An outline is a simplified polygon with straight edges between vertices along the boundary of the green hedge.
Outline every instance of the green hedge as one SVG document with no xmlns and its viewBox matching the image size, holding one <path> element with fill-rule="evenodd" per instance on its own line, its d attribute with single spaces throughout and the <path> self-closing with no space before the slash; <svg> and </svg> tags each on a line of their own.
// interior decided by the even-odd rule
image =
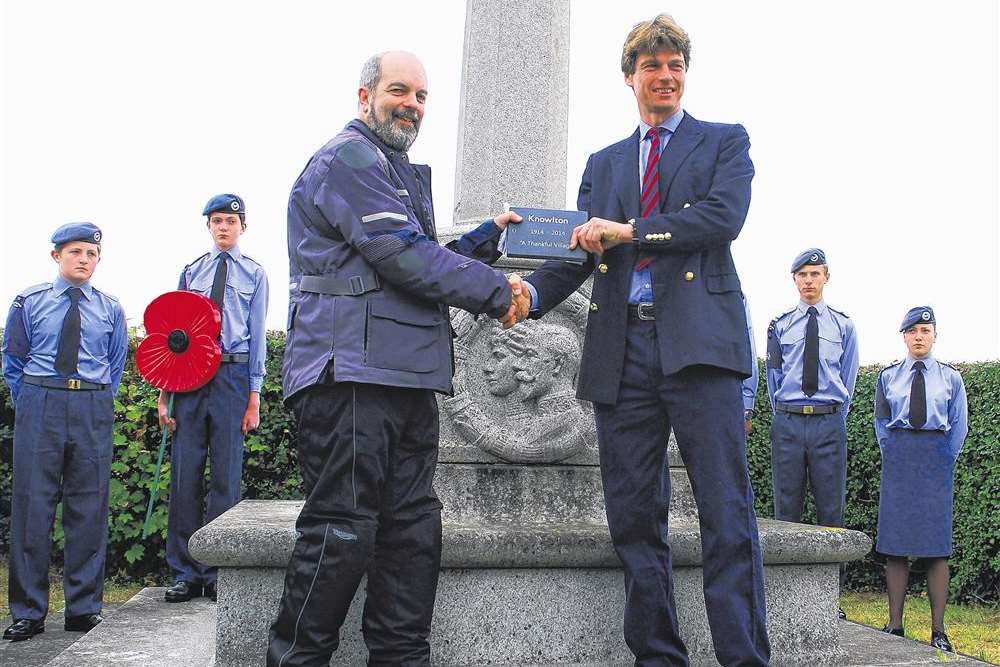
<svg viewBox="0 0 1000 667">
<path fill-rule="evenodd" d="M 1000 403 L 1000 362 L 960 365 L 969 394 L 970 432 L 956 468 L 954 526 L 955 553 L 952 559 L 952 596 L 959 600 L 1000 601 Z M 111 512 L 107 569 L 109 576 L 163 582 L 168 574 L 164 561 L 169 473 L 169 451 L 154 521 L 154 534 L 144 542 L 139 539 L 161 434 L 156 417 L 156 392 L 142 381 L 130 361 L 116 403 L 115 448 L 110 495 Z M 243 497 L 282 499 L 301 497 L 294 442 L 295 422 L 281 402 L 280 373 L 283 333 L 269 333 L 267 375 L 261 399 L 261 428 L 246 440 Z M 875 536 L 879 491 L 880 457 L 872 426 L 873 390 L 879 367 L 865 367 L 859 374 L 854 404 L 848 418 L 848 476 L 846 526 Z M 771 420 L 765 388 L 761 382 L 754 428 L 748 442 L 749 467 L 756 494 L 756 506 L 759 516 L 773 516 L 768 432 Z M 0 555 L 8 550 L 13 426 L 13 410 L 6 386 L 0 381 Z M 882 563 L 872 554 L 848 568 L 848 586 L 859 589 L 883 587 Z M 57 558 L 61 558 L 62 534 L 56 521 Z M 814 516 L 810 505 L 806 516 Z"/>
<path fill-rule="evenodd" d="M 966 386 L 969 400 L 969 433 L 955 469 L 954 521 L 953 534 L 954 553 L 951 559 L 951 592 L 953 600 L 1000 602 L 1000 402 L 1000 362 L 958 364 Z M 878 513 L 881 461 L 873 426 L 874 388 L 881 366 L 868 366 L 860 369 L 847 424 L 848 460 L 845 527 L 861 531 L 875 539 Z M 772 418 L 763 378 L 764 368 L 760 360 L 761 381 L 757 399 L 758 411 L 748 443 L 748 463 L 756 497 L 756 509 L 759 516 L 773 517 L 769 432 Z M 848 565 L 848 587 L 857 590 L 884 589 L 883 560 L 871 551 L 866 558 Z M 810 497 L 807 502 L 806 521 L 815 523 L 815 512 Z"/>
</svg>

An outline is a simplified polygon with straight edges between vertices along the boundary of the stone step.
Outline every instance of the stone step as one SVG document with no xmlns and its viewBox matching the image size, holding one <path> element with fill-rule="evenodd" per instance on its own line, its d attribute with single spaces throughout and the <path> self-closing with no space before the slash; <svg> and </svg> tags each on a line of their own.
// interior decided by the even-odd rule
<svg viewBox="0 0 1000 667">
<path fill-rule="evenodd" d="M 578 521 L 521 523 L 517 522 L 463 522 L 444 517 L 442 567 L 469 568 L 564 567 L 619 567 L 605 521 L 582 522 Z M 273 501 L 245 500 L 193 535 L 190 544 L 192 554 L 201 561 L 215 566 L 238 567 L 284 567 L 290 558 L 296 538 L 295 523 L 303 501 Z M 871 540 L 857 531 L 790 523 L 758 518 L 764 562 L 768 564 L 837 563 L 860 558 L 870 550 Z M 669 536 L 673 562 L 678 566 L 692 566 L 701 564 L 701 544 L 697 522 L 690 520 L 679 520 L 671 524 Z"/>
<path fill-rule="evenodd" d="M 562 663 L 627 660 L 628 654 L 621 635 L 623 604 L 622 573 L 604 521 L 455 521 L 447 516 L 443 523 L 442 567 L 432 629 L 435 665 L 522 664 L 543 661 Z M 243 501 L 191 537 L 191 554 L 204 563 L 219 567 L 217 662 L 219 667 L 252 664 L 263 653 L 269 624 L 280 600 L 285 569 L 296 541 L 295 523 L 302 501 Z M 872 546 L 868 536 L 852 531 L 763 520 L 759 522 L 764 557 L 768 623 L 773 632 L 772 648 L 780 659 L 818 665 L 837 645 L 836 613 L 839 563 L 863 556 Z M 713 653 L 703 595 L 699 525 L 690 519 L 673 522 L 669 535 L 674 567 L 674 591 L 684 638 L 693 658 L 699 660 Z M 343 631 L 343 641 L 337 664 L 363 664 L 365 651 L 359 624 L 365 589 L 359 588 Z"/>
<path fill-rule="evenodd" d="M 172 667 L 207 667 L 214 663 L 214 648 L 196 640 L 184 629 L 187 625 L 215 629 L 217 606 L 203 601 L 180 605 L 168 605 L 162 601 L 163 588 L 147 588 L 136 595 L 130 603 L 141 597 L 142 605 L 131 604 L 122 609 L 126 615 L 138 614 L 148 621 L 150 608 L 169 607 L 172 615 L 180 607 L 188 622 L 184 624 L 158 624 L 155 629 L 157 646 L 151 646 L 145 633 L 124 633 L 113 643 L 105 642 L 102 650 L 76 656 L 84 662 L 70 663 L 82 667 L 96 667 L 131 664 L 135 654 L 147 655 L 139 664 L 155 667 L 168 664 Z M 842 620 L 838 625 L 840 639 L 837 651 L 842 667 L 896 667 L 947 663 L 959 667 L 971 667 L 989 664 L 967 656 L 942 654 L 926 644 L 885 634 L 873 628 Z M 51 614 L 47 624 L 60 627 L 58 631 L 51 629 L 29 641 L 16 643 L 0 642 L 0 667 L 29 667 L 46 665 L 51 657 L 63 650 L 67 641 L 58 634 L 73 635 L 73 641 L 86 639 L 89 635 L 61 632 L 61 614 Z M 518 667 L 581 667 L 624 667 L 632 665 L 633 661 L 627 659 L 619 661 L 560 663 L 521 663 Z M 332 664 L 347 664 L 343 654 L 335 654 Z M 691 663 L 696 666 L 718 664 L 710 659 Z M 117 611 L 109 606 L 105 624 Z M 133 624 L 123 616 L 117 623 Z"/>
<path fill-rule="evenodd" d="M 17 642 L 0 641 L 0 667 L 39 667 L 45 665 L 68 647 L 86 635 L 79 632 L 68 632 L 63 629 L 64 617 L 64 609 L 57 610 L 52 609 L 45 620 L 45 631 L 29 640 Z M 103 613 L 106 619 L 113 614 L 120 605 L 105 605 Z M 0 627 L 6 629 L 12 622 L 11 617 L 0 617 Z"/>
<path fill-rule="evenodd" d="M 127 666 L 146 667 L 209 667 L 214 664 L 216 632 L 216 605 L 206 598 L 199 598 L 183 604 L 169 604 L 164 601 L 164 588 L 145 588 L 78 641 L 72 644 L 47 664 L 51 667 Z M 36 642 L 37 637 L 25 643 Z"/>
</svg>

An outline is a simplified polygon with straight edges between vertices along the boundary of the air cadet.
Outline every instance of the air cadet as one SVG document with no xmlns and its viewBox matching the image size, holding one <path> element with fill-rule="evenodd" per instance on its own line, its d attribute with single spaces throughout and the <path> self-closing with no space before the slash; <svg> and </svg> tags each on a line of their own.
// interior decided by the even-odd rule
<svg viewBox="0 0 1000 667">
<path fill-rule="evenodd" d="M 166 396 L 162 391 L 158 402 L 160 424 L 168 424 L 174 432 L 171 453 L 171 484 L 168 523 L 167 561 L 177 580 L 165 593 L 166 602 L 185 602 L 202 595 L 216 600 L 216 570 L 192 558 L 187 543 L 195 531 L 240 501 L 244 435 L 258 427 L 260 396 L 265 370 L 266 343 L 265 322 L 268 299 L 268 280 L 261 265 L 241 252 L 237 242 L 246 229 L 244 201 L 235 194 L 220 194 L 210 199 L 203 210 L 214 247 L 182 269 L 178 289 L 192 291 L 213 299 L 222 314 L 222 362 L 211 382 L 196 391 L 175 394 L 174 417 L 168 418 Z M 211 465 L 211 476 L 206 495 L 203 482 L 207 457 Z"/>
<path fill-rule="evenodd" d="M 751 366 L 751 375 L 742 381 L 742 392 L 744 412 L 744 431 L 747 436 L 752 432 L 752 422 L 755 412 L 756 395 L 759 384 L 759 372 L 751 319 L 747 300 L 744 293 L 743 303 L 747 326 L 747 334 L 749 339 Z"/>
<path fill-rule="evenodd" d="M 450 393 L 454 367 L 448 304 L 510 321 L 513 290 L 505 276 L 482 263 L 496 261 L 500 232 L 519 217 L 509 212 L 489 220 L 444 248 L 436 240 L 429 167 L 410 163 L 407 151 L 418 135 L 428 91 L 426 71 L 414 54 L 389 52 L 372 56 L 363 67 L 357 92 L 358 116 L 314 155 L 292 188 L 287 219 L 290 284 L 288 331 L 282 371 L 286 404 L 294 411 L 298 427 L 297 449 L 306 501 L 296 523 L 298 537 L 286 572 L 282 600 L 271 630 L 266 663 L 271 667 L 326 666 L 339 643 L 339 631 L 363 576 L 367 573 L 367 597 L 362 620 L 370 665 L 430 665 L 429 633 L 441 557 L 441 504 L 433 490 L 439 431 L 437 393 Z"/>
<path fill-rule="evenodd" d="M 944 615 L 949 586 L 948 558 L 952 552 L 953 469 L 967 433 L 967 399 L 962 377 L 956 369 L 933 358 L 931 354 L 937 335 L 934 311 L 928 306 L 918 306 L 907 311 L 900 328 L 908 351 L 907 358 L 882 370 L 876 385 L 875 410 L 875 429 L 881 453 L 882 465 L 876 551 L 887 556 L 886 576 L 889 605 L 889 621 L 883 631 L 903 637 L 903 609 L 908 580 L 908 558 L 929 559 L 927 578 L 932 620 L 932 645 L 944 651 L 953 650 L 944 628 Z"/>
<path fill-rule="evenodd" d="M 126 316 L 117 299 L 94 288 L 89 280 L 101 258 L 101 230 L 87 221 L 60 226 L 51 238 L 54 248 L 50 255 L 59 267 L 55 281 L 30 287 L 16 296 L 7 318 L 2 350 L 3 374 L 15 405 L 9 584 L 12 624 L 2 638 L 20 642 L 43 632 L 48 603 L 51 534 L 57 502 L 63 502 L 65 630 L 86 632 L 101 622 L 102 600 L 107 534 L 109 481 L 113 446 L 114 396 L 118 389 L 128 351 Z"/>
<path fill-rule="evenodd" d="M 847 315 L 828 306 L 823 299 L 823 293 L 830 276 L 825 252 L 818 248 L 810 248 L 799 254 L 792 264 L 791 273 L 801 298 L 796 307 L 774 318 L 769 325 L 766 376 L 769 397 L 774 414 L 771 433 L 771 453 L 775 518 L 783 521 L 801 522 L 807 482 L 814 496 L 818 525 L 839 527 L 843 526 L 846 486 L 846 421 L 858 371 L 858 353 L 856 329 Z"/>
</svg>

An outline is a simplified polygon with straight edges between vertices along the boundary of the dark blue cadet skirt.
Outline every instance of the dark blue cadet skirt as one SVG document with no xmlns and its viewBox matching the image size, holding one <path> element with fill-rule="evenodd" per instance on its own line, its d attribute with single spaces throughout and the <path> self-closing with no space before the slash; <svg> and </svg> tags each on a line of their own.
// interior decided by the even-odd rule
<svg viewBox="0 0 1000 667">
<path fill-rule="evenodd" d="M 892 429 L 881 452 L 882 464 L 876 551 L 885 555 L 914 557 L 948 557 L 952 552 L 953 475 L 954 461 L 948 447 L 948 435 L 940 431 Z"/>
</svg>

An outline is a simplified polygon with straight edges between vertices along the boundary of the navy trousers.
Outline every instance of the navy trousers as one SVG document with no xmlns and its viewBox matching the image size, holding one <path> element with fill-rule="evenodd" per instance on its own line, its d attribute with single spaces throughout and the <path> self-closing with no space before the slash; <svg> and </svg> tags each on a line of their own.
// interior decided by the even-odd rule
<svg viewBox="0 0 1000 667">
<path fill-rule="evenodd" d="M 241 496 L 241 480 L 243 453 L 242 419 L 249 399 L 249 365 L 245 363 L 224 363 L 207 385 L 194 392 L 176 394 L 174 408 L 177 426 L 172 438 L 170 495 L 166 552 L 168 564 L 174 573 L 176 579 L 199 585 L 215 584 L 216 569 L 202 564 L 190 555 L 188 543 L 194 532 L 238 503 Z M 210 460 L 211 472 L 206 492 L 204 478 L 206 460 Z"/>
<path fill-rule="evenodd" d="M 716 657 L 723 666 L 768 665 L 770 657 L 763 586 L 763 570 L 752 491 L 747 470 L 740 377 L 732 372 L 708 366 L 693 366 L 666 377 L 662 374 L 653 322 L 631 320 L 628 327 L 625 365 L 617 404 L 595 404 L 601 468 L 608 522 L 612 540 L 625 571 L 626 604 L 624 623 L 625 640 L 640 667 L 688 666 L 687 650 L 680 636 L 673 594 L 670 551 L 667 540 L 670 481 L 667 459 L 668 432 L 673 428 L 698 506 L 703 555 L 704 592 Z"/>
<path fill-rule="evenodd" d="M 354 383 L 312 385 L 288 399 L 297 419 L 299 462 L 306 500 L 297 521 L 298 538 L 286 572 L 281 603 L 271 630 L 266 662 L 269 667 L 326 667 L 339 644 L 339 631 L 363 575 L 367 574 L 367 594 L 361 628 L 369 653 L 368 664 L 389 667 L 430 665 L 429 635 L 440 567 L 441 547 L 441 504 L 432 488 L 438 453 L 439 424 L 437 402 L 433 391 Z"/>
<path fill-rule="evenodd" d="M 48 611 L 49 569 L 56 504 L 63 502 L 62 524 L 65 536 L 64 563 L 64 583 L 67 617 L 101 613 L 107 540 L 109 482 L 113 443 L 113 399 L 110 389 L 98 391 L 50 389 L 24 384 L 15 406 L 14 457 L 11 520 L 9 586 L 11 616 L 15 619 L 44 619 Z"/>
<path fill-rule="evenodd" d="M 813 493 L 819 526 L 843 527 L 846 485 L 846 431 L 843 414 L 811 415 L 792 414 L 780 411 L 775 413 L 771 431 L 771 449 L 775 518 L 784 521 L 801 522 L 807 482 Z"/>
</svg>

